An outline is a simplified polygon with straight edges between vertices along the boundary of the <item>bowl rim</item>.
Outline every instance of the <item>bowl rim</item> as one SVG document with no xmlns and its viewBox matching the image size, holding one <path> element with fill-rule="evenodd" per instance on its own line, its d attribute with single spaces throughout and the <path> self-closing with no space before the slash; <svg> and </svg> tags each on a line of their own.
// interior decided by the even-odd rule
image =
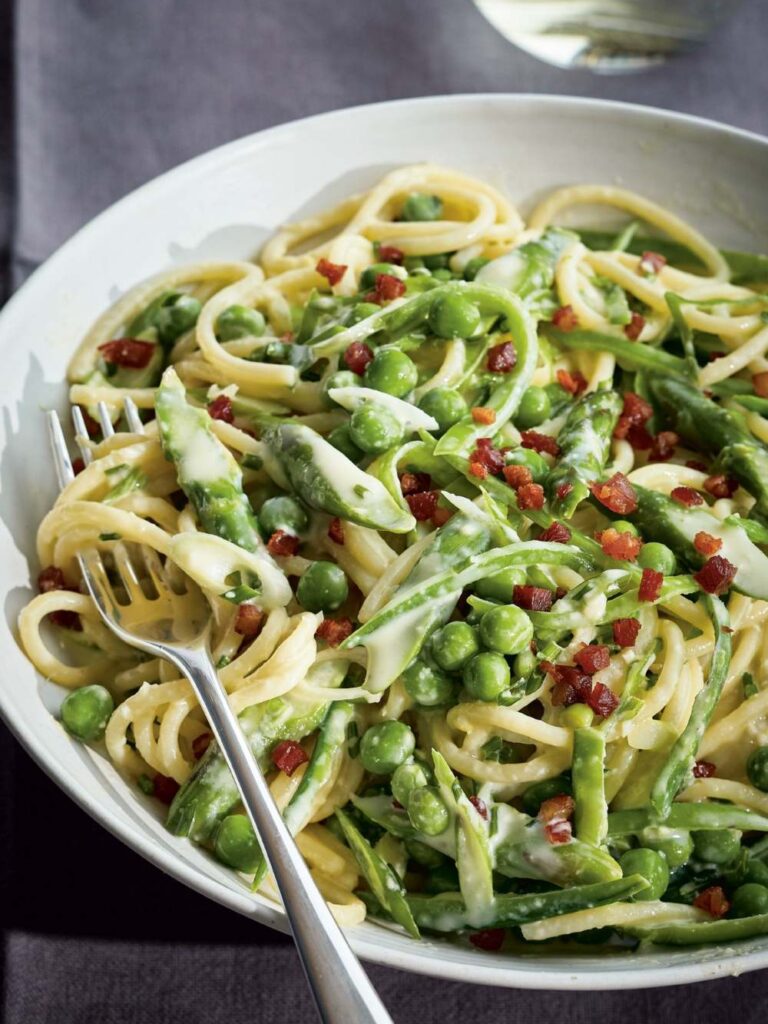
<svg viewBox="0 0 768 1024">
<path fill-rule="evenodd" d="M 31 273 L 0 310 L 0 333 L 24 303 L 29 290 L 44 288 L 75 248 L 87 241 L 90 233 L 137 201 L 145 201 L 172 185 L 177 176 L 202 174 L 251 148 L 269 148 L 282 134 L 349 118 L 393 110 L 458 105 L 509 104 L 522 108 L 528 105 L 553 112 L 569 108 L 599 114 L 619 113 L 638 122 L 664 120 L 671 124 L 730 139 L 738 139 L 768 151 L 768 136 L 710 119 L 646 105 L 610 100 L 554 94 L 478 92 L 404 98 L 357 105 L 307 116 L 253 132 L 208 150 L 170 168 L 122 196 L 80 227 Z M 524 962 L 490 957 L 486 965 L 479 958 L 462 975 L 462 981 L 503 987 L 542 990 L 598 991 L 663 987 L 721 978 L 768 967 L 768 942 L 764 949 L 738 954 L 730 945 L 720 960 L 663 966 L 658 963 L 631 969 L 601 972 L 580 970 L 578 958 L 563 961 L 562 967 L 528 970 Z M 49 777 L 83 810 L 127 846 L 167 874 L 218 903 L 286 934 L 289 930 L 283 911 L 255 901 L 250 909 L 236 905 L 232 889 L 157 845 L 152 835 L 114 817 L 108 805 L 92 803 L 71 777 L 57 774 L 57 761 L 35 729 L 26 729 L 22 714 L 16 712 L 8 690 L 0 689 L 0 713 L 15 738 Z M 355 952 L 368 961 L 434 977 L 456 980 L 456 961 L 438 957 L 414 942 L 412 952 L 379 945 L 372 927 L 370 936 L 364 930 L 352 929 L 346 934 Z"/>
</svg>

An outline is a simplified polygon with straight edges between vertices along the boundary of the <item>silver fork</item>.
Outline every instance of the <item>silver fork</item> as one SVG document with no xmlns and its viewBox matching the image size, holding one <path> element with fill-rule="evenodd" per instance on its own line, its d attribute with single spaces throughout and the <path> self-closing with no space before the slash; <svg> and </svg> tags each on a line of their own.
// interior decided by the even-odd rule
<svg viewBox="0 0 768 1024">
<path fill-rule="evenodd" d="M 329 910 L 275 804 L 262 773 L 230 707 L 211 659 L 209 648 L 210 616 L 195 637 L 183 644 L 125 628 L 121 623 L 126 605 L 118 603 L 101 557 L 95 548 L 79 553 L 78 558 L 86 586 L 105 624 L 124 642 L 151 655 L 169 660 L 189 680 L 236 781 L 244 805 L 269 862 L 286 911 L 297 949 L 321 1019 L 328 1024 L 392 1024 L 391 1018 Z M 50 439 L 59 487 L 64 487 L 75 478 L 61 424 L 55 411 L 48 414 Z M 82 459 L 86 465 L 93 459 L 81 410 L 76 405 L 71 411 Z M 115 562 L 128 598 L 140 582 L 127 557 Z M 126 420 L 132 432 L 144 432 L 138 409 L 129 397 L 124 404 Z M 105 438 L 115 434 L 106 404 L 98 404 L 100 427 Z"/>
</svg>

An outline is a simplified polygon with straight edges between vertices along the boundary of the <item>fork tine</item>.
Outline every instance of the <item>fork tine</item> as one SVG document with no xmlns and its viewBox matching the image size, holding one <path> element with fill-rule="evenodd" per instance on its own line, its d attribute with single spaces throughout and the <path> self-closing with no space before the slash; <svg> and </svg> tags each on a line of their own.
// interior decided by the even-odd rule
<svg viewBox="0 0 768 1024">
<path fill-rule="evenodd" d="M 97 403 L 97 412 L 102 434 L 105 439 L 112 437 L 115 433 L 110 414 L 105 402 L 101 401 Z"/>
<path fill-rule="evenodd" d="M 144 426 L 140 417 L 139 410 L 132 398 L 125 396 L 124 403 L 124 412 L 129 429 L 135 433 L 144 434 Z"/>
<path fill-rule="evenodd" d="M 89 436 L 81 408 L 77 405 L 73 405 L 71 409 L 71 413 L 75 434 L 75 440 L 85 466 L 88 466 L 91 462 L 93 457 L 91 449 L 88 442 Z"/>
<path fill-rule="evenodd" d="M 55 411 L 49 411 L 48 416 L 48 422 L 49 436 L 57 480 L 60 489 L 62 489 L 74 480 L 74 474 L 66 442 L 58 415 Z"/>
<path fill-rule="evenodd" d="M 125 589 L 130 602 L 146 599 L 143 589 L 134 565 L 124 544 L 116 543 L 112 550 L 115 568 Z"/>
</svg>

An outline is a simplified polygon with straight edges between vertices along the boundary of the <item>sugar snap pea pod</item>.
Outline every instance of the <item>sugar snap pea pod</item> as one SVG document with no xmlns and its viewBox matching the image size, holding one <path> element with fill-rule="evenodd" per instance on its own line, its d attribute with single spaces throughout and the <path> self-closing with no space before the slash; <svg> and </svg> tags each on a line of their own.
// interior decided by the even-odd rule
<svg viewBox="0 0 768 1024">
<path fill-rule="evenodd" d="M 725 630 L 729 623 L 729 616 L 725 605 L 718 599 L 705 594 L 701 598 L 713 623 L 715 644 L 706 685 L 697 693 L 686 727 L 671 748 L 668 757 L 651 790 L 650 803 L 658 818 L 663 820 L 668 816 L 674 799 L 692 770 L 699 745 L 719 699 L 726 679 L 731 658 L 731 634 Z"/>
<path fill-rule="evenodd" d="M 548 477 L 547 488 L 551 511 L 555 515 L 570 519 L 579 505 L 589 494 L 589 483 L 601 477 L 609 457 L 613 432 L 622 408 L 622 399 L 618 391 L 602 389 L 584 395 L 571 409 L 559 434 L 560 457 Z M 569 485 L 568 493 L 560 498 L 560 489 L 567 490 L 563 485 Z"/>
<path fill-rule="evenodd" d="M 671 354 L 662 349 L 631 341 L 622 336 L 602 333 L 596 331 L 580 329 L 564 332 L 546 324 L 541 329 L 546 338 L 561 348 L 576 351 L 607 351 L 615 356 L 618 364 L 624 369 L 634 371 L 647 370 L 684 377 L 689 369 L 686 360 Z"/>
<path fill-rule="evenodd" d="M 722 521 L 729 525 L 733 525 L 742 530 L 753 543 L 765 546 L 768 545 L 768 527 L 754 520 L 746 519 L 737 514 L 732 514 Z"/>
<path fill-rule="evenodd" d="M 494 920 L 496 912 L 493 885 L 493 858 L 490 843 L 489 824 L 467 797 L 450 767 L 441 754 L 433 749 L 432 754 L 438 787 L 445 803 L 455 816 L 456 846 L 456 859 L 461 893 L 464 903 L 467 922 L 474 927 L 486 927 Z"/>
<path fill-rule="evenodd" d="M 414 938 L 420 938 L 419 930 L 408 905 L 404 888 L 393 869 L 371 846 L 354 825 L 349 817 L 342 810 L 337 810 L 335 814 L 351 850 L 365 879 L 382 907 L 389 913 L 393 920 L 399 924 Z"/>
<path fill-rule="evenodd" d="M 622 930 L 643 940 L 659 945 L 685 946 L 717 942 L 732 942 L 768 934 L 768 914 L 760 914 L 747 917 L 698 922 L 687 924 L 673 924 L 642 928 L 627 928 Z"/>
<path fill-rule="evenodd" d="M 579 240 L 573 232 L 559 227 L 548 227 L 539 238 L 524 243 L 510 252 L 487 263 L 477 274 L 475 280 L 480 283 L 496 286 L 512 292 L 524 300 L 534 316 L 550 314 L 556 305 L 552 291 L 559 256 Z"/>
<path fill-rule="evenodd" d="M 406 533 L 416 525 L 413 516 L 398 503 L 376 477 L 362 471 L 342 453 L 309 427 L 294 422 L 267 427 L 262 437 L 268 456 L 268 468 L 282 474 L 295 493 L 312 508 L 343 518 L 361 525 L 388 532 Z"/>
<path fill-rule="evenodd" d="M 188 836 L 200 843 L 212 838 L 218 824 L 240 802 L 239 792 L 223 756 L 214 741 L 173 800 L 165 826 L 174 834 Z M 245 709 L 237 719 L 262 769 L 269 766 L 269 753 L 276 742 L 285 739 L 299 740 L 311 733 L 321 724 L 329 702 L 300 700 L 295 695 L 289 694 Z M 346 666 L 339 662 L 326 662 L 312 667 L 306 677 L 316 687 L 336 688 L 341 685 L 346 673 Z"/>
<path fill-rule="evenodd" d="M 495 916 L 488 926 L 497 928 L 512 927 L 584 909 L 588 909 L 627 899 L 647 887 L 647 881 L 638 874 L 615 880 L 573 887 L 568 889 L 520 895 L 497 894 L 494 903 Z M 472 927 L 462 895 L 453 891 L 434 896 L 408 895 L 408 904 L 419 927 L 430 931 L 451 932 Z"/>
<path fill-rule="evenodd" d="M 735 478 L 757 501 L 749 515 L 768 524 L 768 450 L 740 425 L 734 414 L 718 405 L 692 384 L 668 375 L 650 375 L 648 381 L 649 391 L 653 400 L 673 429 L 694 447 L 708 451 L 716 460 L 716 465 L 725 473 Z"/>
<path fill-rule="evenodd" d="M 206 412 L 187 403 L 184 388 L 174 369 L 170 366 L 165 372 L 156 395 L 156 411 L 161 441 L 166 457 L 174 461 L 180 485 L 193 505 L 204 530 L 230 541 L 249 551 L 264 551 L 256 519 L 242 487 L 242 472 L 236 460 L 212 432 L 210 418 Z"/>
<path fill-rule="evenodd" d="M 608 809 L 605 793 L 604 781 L 605 737 L 603 733 L 590 726 L 575 729 L 573 741 L 572 776 L 575 805 L 575 834 L 581 841 L 600 847 L 606 840 Z"/>
<path fill-rule="evenodd" d="M 733 583 L 736 589 L 755 598 L 768 599 L 768 557 L 751 541 L 747 524 L 752 521 L 732 518 L 723 522 L 702 506 L 686 508 L 662 493 L 635 486 L 638 506 L 631 518 L 646 539 L 662 542 L 672 549 L 684 563 L 697 568 L 707 560 L 695 547 L 695 537 L 701 531 L 723 541 L 718 553 L 738 568 Z M 756 523 L 759 531 L 764 531 L 768 540 L 768 530 Z"/>
<path fill-rule="evenodd" d="M 400 839 L 417 839 L 434 849 L 456 860 L 455 831 L 450 828 L 435 836 L 429 836 L 414 828 L 406 812 L 394 807 L 391 796 L 385 794 L 365 797 L 351 796 L 351 803 L 370 820 L 394 836 Z"/>
<path fill-rule="evenodd" d="M 735 828 L 745 831 L 755 831 L 768 832 L 768 817 L 737 805 L 702 801 L 673 803 L 663 823 L 669 829 L 703 830 Z M 652 808 L 644 807 L 610 812 L 608 820 L 608 832 L 611 839 L 638 834 L 646 828 L 659 824 L 658 819 Z"/>
</svg>

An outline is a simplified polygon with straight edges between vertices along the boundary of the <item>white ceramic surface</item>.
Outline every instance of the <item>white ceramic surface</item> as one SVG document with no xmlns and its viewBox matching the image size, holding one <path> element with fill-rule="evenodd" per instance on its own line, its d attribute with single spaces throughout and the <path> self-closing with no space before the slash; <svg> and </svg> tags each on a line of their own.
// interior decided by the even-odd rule
<svg viewBox="0 0 768 1024">
<path fill-rule="evenodd" d="M 670 206 L 725 247 L 765 250 L 768 225 L 768 140 L 708 122 L 639 107 L 553 97 L 478 95 L 402 101 L 342 111 L 289 124 L 225 145 L 166 174 L 122 200 L 84 228 L 39 269 L 0 313 L 0 346 L 4 366 L 0 381 L 0 561 L 6 629 L 0 633 L 3 672 L 0 707 L 8 723 L 33 757 L 70 796 L 114 834 L 165 871 L 222 904 L 277 928 L 285 928 L 280 910 L 250 894 L 240 881 L 187 841 L 168 836 L 150 802 L 123 781 L 105 760 L 69 739 L 49 711 L 56 708 L 63 692 L 36 676 L 17 646 L 14 624 L 36 574 L 35 528 L 54 500 L 54 483 L 41 410 L 66 406 L 65 365 L 79 338 L 104 307 L 135 282 L 171 265 L 203 258 L 243 258 L 252 255 L 275 227 L 365 187 L 396 165 L 424 160 L 440 162 L 483 177 L 523 205 L 555 186 L 579 182 L 621 183 Z M 354 947 L 367 959 L 418 972 L 488 984 L 536 988 L 603 989 L 657 986 L 709 979 L 768 966 L 768 938 L 724 948 L 636 955 L 554 955 L 544 946 L 540 953 L 510 958 L 426 939 L 419 944 L 389 929 L 368 923 L 351 934 Z"/>
</svg>

